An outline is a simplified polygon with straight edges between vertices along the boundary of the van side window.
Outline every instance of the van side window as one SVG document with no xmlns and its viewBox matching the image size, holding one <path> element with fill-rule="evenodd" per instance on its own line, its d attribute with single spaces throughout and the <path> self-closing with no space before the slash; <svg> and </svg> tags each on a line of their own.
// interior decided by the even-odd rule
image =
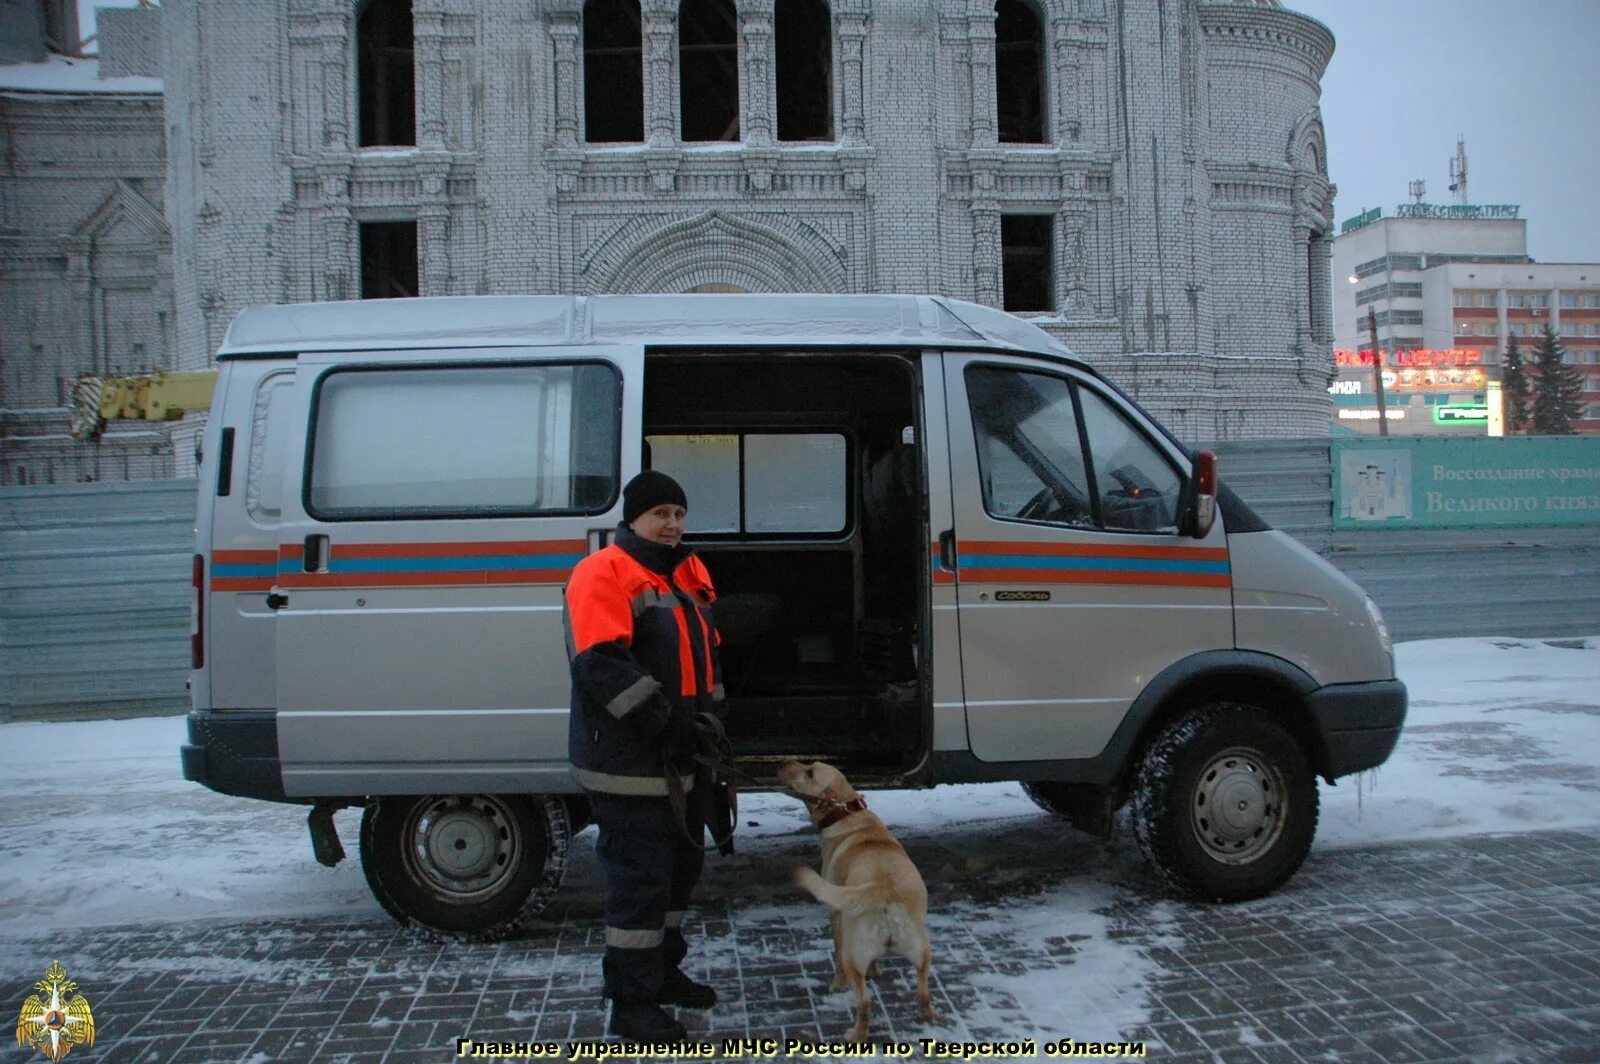
<svg viewBox="0 0 1600 1064">
<path fill-rule="evenodd" d="M 604 512 L 615 497 L 618 483 L 620 379 L 613 367 L 601 364 L 549 364 L 337 370 L 320 379 L 313 403 L 312 447 L 306 485 L 307 512 L 322 520 L 423 517 L 472 517 Z"/>
<path fill-rule="evenodd" d="M 245 495 L 247 512 L 260 524 L 275 524 L 280 520 L 283 483 L 288 450 L 290 410 L 294 376 L 292 372 L 279 372 L 264 377 L 258 388 L 253 409 Z"/>
<path fill-rule="evenodd" d="M 1123 413 L 1090 388 L 1081 386 L 1078 391 L 1084 425 L 1088 435 L 1102 526 L 1109 530 L 1147 532 L 1176 532 L 1178 502 L 1183 482 L 1178 470 Z"/>
<path fill-rule="evenodd" d="M 974 427 L 985 508 L 992 516 L 1091 527 L 1095 525 L 1077 417 L 1068 381 L 1058 377 L 997 367 L 971 366 L 966 371 L 965 378 Z"/>
<path fill-rule="evenodd" d="M 848 528 L 847 440 L 839 433 L 754 433 L 736 434 L 651 435 L 647 438 L 651 466 L 678 479 L 693 502 L 687 518 L 687 532 L 705 534 L 840 534 Z"/>
</svg>

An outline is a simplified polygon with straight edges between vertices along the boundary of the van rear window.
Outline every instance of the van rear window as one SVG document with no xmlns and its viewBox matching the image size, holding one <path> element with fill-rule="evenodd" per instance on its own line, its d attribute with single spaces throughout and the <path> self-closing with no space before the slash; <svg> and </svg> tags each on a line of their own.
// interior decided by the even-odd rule
<svg viewBox="0 0 1600 1064">
<path fill-rule="evenodd" d="M 620 377 L 610 366 L 598 364 L 413 367 L 333 371 L 318 383 L 305 492 L 306 512 L 323 520 L 506 516 L 604 513 L 618 492 Z"/>
</svg>

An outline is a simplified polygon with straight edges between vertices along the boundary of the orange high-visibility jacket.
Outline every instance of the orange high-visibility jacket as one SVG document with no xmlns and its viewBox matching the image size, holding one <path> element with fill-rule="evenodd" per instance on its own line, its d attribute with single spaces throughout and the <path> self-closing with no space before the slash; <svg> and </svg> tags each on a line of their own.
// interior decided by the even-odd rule
<svg viewBox="0 0 1600 1064">
<path fill-rule="evenodd" d="M 565 596 L 573 686 L 568 753 L 578 780 L 585 789 L 623 795 L 666 795 L 660 737 L 674 716 L 698 713 L 722 698 L 716 631 L 711 606 L 716 596 L 703 563 L 686 546 L 672 548 L 641 538 L 623 525 L 613 544 L 583 559 L 573 571 Z M 685 785 L 693 784 L 691 773 L 683 773 Z"/>
</svg>

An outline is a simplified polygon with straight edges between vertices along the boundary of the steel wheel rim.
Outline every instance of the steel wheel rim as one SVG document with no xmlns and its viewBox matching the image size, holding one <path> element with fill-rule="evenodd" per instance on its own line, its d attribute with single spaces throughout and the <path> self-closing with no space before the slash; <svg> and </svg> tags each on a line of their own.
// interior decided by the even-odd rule
<svg viewBox="0 0 1600 1064">
<path fill-rule="evenodd" d="M 1288 792 L 1282 772 L 1257 750 L 1246 747 L 1232 747 L 1214 756 L 1197 776 L 1190 805 L 1195 838 L 1210 857 L 1224 864 L 1241 865 L 1253 862 L 1273 848 L 1283 834 Z"/>
<path fill-rule="evenodd" d="M 456 904 L 479 902 L 500 892 L 513 875 L 524 841 L 516 818 L 501 800 L 493 796 L 438 796 L 416 803 L 405 825 L 405 859 L 412 879 L 438 898 Z"/>
</svg>

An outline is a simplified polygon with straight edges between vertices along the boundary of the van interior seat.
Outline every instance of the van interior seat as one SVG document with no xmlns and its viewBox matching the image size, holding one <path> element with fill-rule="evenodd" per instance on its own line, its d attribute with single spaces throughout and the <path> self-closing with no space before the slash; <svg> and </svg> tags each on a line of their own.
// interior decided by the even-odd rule
<svg viewBox="0 0 1600 1064">
<path fill-rule="evenodd" d="M 737 647 L 752 645 L 771 629 L 785 608 L 783 598 L 778 594 L 759 591 L 739 591 L 719 596 L 713 607 L 716 624 L 724 644 Z"/>
</svg>

